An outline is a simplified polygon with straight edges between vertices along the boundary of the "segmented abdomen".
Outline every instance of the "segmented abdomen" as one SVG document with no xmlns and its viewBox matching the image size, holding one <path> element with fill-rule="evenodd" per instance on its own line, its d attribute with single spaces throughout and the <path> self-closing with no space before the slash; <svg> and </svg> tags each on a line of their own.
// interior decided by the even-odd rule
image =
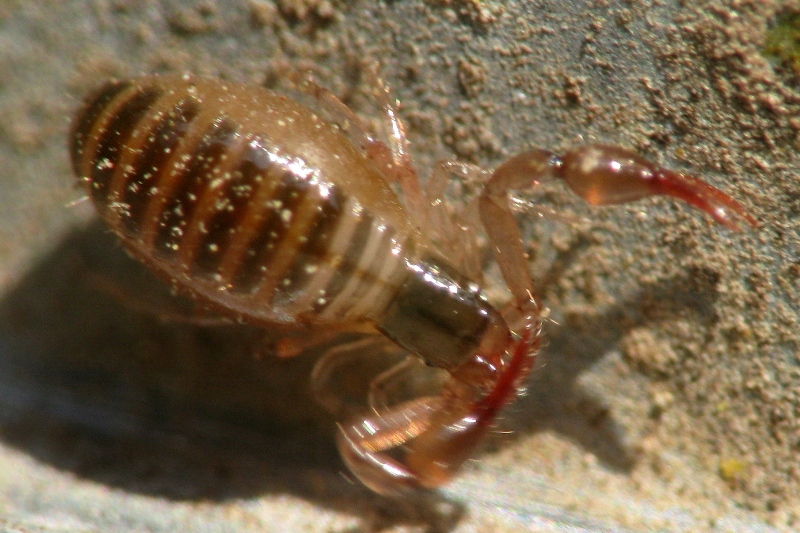
<svg viewBox="0 0 800 533">
<path fill-rule="evenodd" d="M 260 88 L 254 98 L 246 87 L 175 77 L 165 78 L 152 77 L 137 81 L 113 82 L 101 89 L 78 116 L 73 127 L 71 153 L 76 175 L 85 181 L 98 210 L 136 256 L 193 294 L 206 298 L 242 316 L 271 321 L 320 320 L 343 321 L 379 315 L 407 275 L 406 259 L 416 248 L 409 232 L 376 213 L 336 181 L 343 170 L 327 161 L 347 160 L 352 172 L 376 173 L 366 160 L 349 149 L 331 159 L 318 155 L 332 146 L 342 146 L 342 134 L 304 108 Z M 264 129 L 255 127 L 254 114 L 264 122 Z M 254 110 L 242 102 L 249 100 L 263 108 Z M 365 179 L 383 179 L 377 174 Z"/>
</svg>

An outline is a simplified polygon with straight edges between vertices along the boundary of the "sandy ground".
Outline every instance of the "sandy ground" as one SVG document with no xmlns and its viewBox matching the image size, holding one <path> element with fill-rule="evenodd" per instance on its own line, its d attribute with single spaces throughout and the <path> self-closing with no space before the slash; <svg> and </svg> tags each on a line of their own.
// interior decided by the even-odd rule
<svg viewBox="0 0 800 533">
<path fill-rule="evenodd" d="M 34 2 L 0 1 L 0 527 L 10 531 L 788 531 L 800 529 L 800 323 L 800 78 L 761 56 L 766 31 L 779 12 L 800 7 L 797 2 L 765 1 L 402 1 L 252 0 L 245 2 L 125 0 Z M 588 140 L 622 144 L 674 168 L 690 169 L 742 201 L 759 221 L 759 228 L 735 234 L 712 226 L 704 217 L 672 202 L 655 200 L 621 208 L 591 210 L 557 186 L 544 188 L 537 200 L 571 215 L 570 223 L 520 216 L 533 254 L 532 268 L 555 323 L 526 397 L 507 411 L 497 434 L 458 480 L 439 494 L 401 503 L 377 498 L 344 477 L 332 443 L 332 422 L 304 393 L 313 353 L 287 362 L 267 356 L 270 334 L 244 327 L 177 324 L 182 307 L 126 258 L 93 216 L 74 184 L 66 152 L 68 121 L 86 93 L 108 77 L 179 70 L 284 88 L 288 74 L 309 71 L 364 117 L 376 117 L 364 66 L 375 59 L 399 100 L 420 169 L 443 157 L 491 165 L 531 145 L 560 150 Z"/>
</svg>

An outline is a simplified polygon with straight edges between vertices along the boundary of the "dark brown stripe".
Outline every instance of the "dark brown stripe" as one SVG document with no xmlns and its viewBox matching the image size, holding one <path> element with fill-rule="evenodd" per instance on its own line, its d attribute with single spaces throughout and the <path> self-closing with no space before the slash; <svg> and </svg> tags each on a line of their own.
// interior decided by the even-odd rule
<svg viewBox="0 0 800 533">
<path fill-rule="evenodd" d="M 307 232 L 308 239 L 299 249 L 295 259 L 288 271 L 288 283 L 279 285 L 278 290 L 272 301 L 273 306 L 284 305 L 294 299 L 301 292 L 314 276 L 317 268 L 324 262 L 329 260 L 329 245 L 341 220 L 345 203 L 345 198 L 338 187 L 332 187 L 330 196 L 320 203 L 314 219 Z"/>
<path fill-rule="evenodd" d="M 82 110 L 77 116 L 72 126 L 70 138 L 70 148 L 73 170 L 77 178 L 83 178 L 81 168 L 85 162 L 81 159 L 86 156 L 83 152 L 87 136 L 91 131 L 97 120 L 105 111 L 109 103 L 123 91 L 131 86 L 132 82 L 111 81 L 107 83 L 96 92 L 91 98 L 87 99 Z"/>
<path fill-rule="evenodd" d="M 268 209 L 255 239 L 251 243 L 238 268 L 232 279 L 232 292 L 249 293 L 256 289 L 264 279 L 264 268 L 269 269 L 269 264 L 285 236 L 290 225 L 294 223 L 297 208 L 302 202 L 311 188 L 306 178 L 299 177 L 290 171 L 285 171 L 272 197 L 274 202 L 279 202 L 280 207 Z M 287 210 L 293 215 L 287 224 L 281 215 Z"/>
<path fill-rule="evenodd" d="M 91 176 L 92 182 L 91 193 L 101 206 L 108 203 L 107 194 L 109 185 L 116 168 L 116 164 L 123 149 L 130 135 L 140 120 L 151 108 L 163 91 L 157 87 L 145 88 L 130 97 L 120 108 L 104 130 L 100 134 L 95 155 L 85 153 L 84 156 L 92 159 L 94 163 Z"/>
<path fill-rule="evenodd" d="M 258 179 L 269 180 L 268 171 L 271 164 L 264 156 L 261 149 L 255 149 L 248 145 L 241 157 L 240 165 L 232 174 L 232 178 L 217 196 L 220 208 L 212 212 L 203 223 L 206 227 L 205 233 L 198 243 L 198 249 L 194 255 L 192 270 L 194 274 L 206 277 L 217 274 L 233 235 L 232 229 L 238 228 L 248 209 L 249 204 L 255 197 L 260 187 L 265 185 L 258 183 Z"/>
<path fill-rule="evenodd" d="M 174 149 L 189 127 L 190 123 L 200 110 L 198 104 L 192 100 L 184 100 L 167 112 L 162 117 L 155 125 L 133 164 L 131 170 L 125 174 L 127 179 L 121 201 L 128 206 L 127 215 L 124 220 L 125 226 L 132 234 L 139 230 L 141 222 L 140 218 L 145 211 L 151 197 L 158 195 L 158 191 L 149 190 L 158 182 L 160 174 L 173 170 L 164 168 Z"/>
<path fill-rule="evenodd" d="M 236 131 L 235 124 L 225 119 L 221 119 L 214 122 L 203 135 L 183 173 L 175 178 L 177 183 L 158 218 L 160 219 L 154 244 L 154 252 L 163 258 L 168 259 L 174 255 L 185 231 L 186 222 L 190 218 L 198 198 L 214 177 L 214 170 L 228 150 Z M 158 201 L 158 195 L 150 197 L 150 201 Z"/>
<path fill-rule="evenodd" d="M 314 307 L 315 312 L 321 312 L 330 305 L 344 288 L 351 276 L 360 275 L 356 271 L 359 260 L 366 248 L 366 244 L 368 239 L 375 219 L 365 210 L 354 231 L 353 236 L 340 264 L 326 288 L 323 296 L 322 303 L 315 302 Z"/>
</svg>

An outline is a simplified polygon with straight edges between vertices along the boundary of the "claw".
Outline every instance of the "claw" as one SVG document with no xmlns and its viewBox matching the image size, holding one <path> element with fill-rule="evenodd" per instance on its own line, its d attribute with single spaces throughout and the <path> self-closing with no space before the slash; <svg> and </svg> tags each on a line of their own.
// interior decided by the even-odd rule
<svg viewBox="0 0 800 533">
<path fill-rule="evenodd" d="M 570 151 L 557 161 L 555 175 L 565 181 L 574 192 L 593 205 L 604 205 L 627 202 L 653 195 L 667 195 L 683 201 L 707 213 L 717 222 L 735 231 L 741 230 L 741 221 L 756 227 L 756 221 L 743 206 L 721 191 L 693 176 L 658 167 L 635 153 L 618 147 L 602 145 L 587 145 Z"/>
<path fill-rule="evenodd" d="M 655 193 L 675 197 L 707 213 L 718 223 L 734 231 L 740 231 L 742 221 L 753 227 L 757 226 L 756 220 L 745 210 L 743 206 L 721 191 L 693 176 L 666 169 L 658 169 L 652 179 Z"/>
<path fill-rule="evenodd" d="M 539 344 L 540 333 L 538 327 L 534 330 L 533 323 L 523 331 L 521 338 L 512 344 L 510 358 L 490 391 L 475 401 L 464 403 L 464 395 L 446 389 L 442 396 L 422 398 L 404 403 L 371 417 L 340 426 L 337 444 L 347 467 L 360 481 L 375 492 L 385 495 L 395 495 L 414 489 L 433 489 L 446 483 L 471 455 L 492 424 L 500 410 L 515 398 L 519 386 L 531 370 Z M 454 381 L 450 384 L 457 388 L 464 384 Z"/>
<path fill-rule="evenodd" d="M 339 424 L 339 432 L 337 436 L 337 446 L 343 460 L 351 473 L 355 476 L 366 486 L 378 494 L 387 495 L 395 495 L 423 487 L 418 475 L 391 452 L 397 450 L 404 443 L 430 428 L 434 413 L 442 408 L 440 397 L 413 400 L 394 407 L 389 411 L 345 424 Z"/>
</svg>

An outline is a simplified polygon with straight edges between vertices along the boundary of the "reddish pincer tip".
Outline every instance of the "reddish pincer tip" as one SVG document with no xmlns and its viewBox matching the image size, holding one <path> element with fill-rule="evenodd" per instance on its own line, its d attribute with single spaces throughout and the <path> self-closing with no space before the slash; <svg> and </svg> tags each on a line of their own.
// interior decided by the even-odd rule
<svg viewBox="0 0 800 533">
<path fill-rule="evenodd" d="M 659 193 L 671 196 L 683 201 L 703 211 L 713 218 L 716 222 L 734 231 L 741 231 L 743 223 L 753 227 L 758 227 L 756 219 L 738 202 L 720 190 L 693 176 L 674 171 L 662 169 L 658 173 L 655 180 Z"/>
<path fill-rule="evenodd" d="M 517 389 L 530 373 L 533 367 L 539 346 L 540 336 L 539 331 L 534 331 L 535 326 L 531 325 L 523 329 L 519 339 L 513 343 L 512 354 L 502 375 L 491 391 L 480 401 L 474 406 L 474 414 L 479 424 L 485 425 L 491 422 L 502 408 L 509 403 L 516 397 Z"/>
</svg>

